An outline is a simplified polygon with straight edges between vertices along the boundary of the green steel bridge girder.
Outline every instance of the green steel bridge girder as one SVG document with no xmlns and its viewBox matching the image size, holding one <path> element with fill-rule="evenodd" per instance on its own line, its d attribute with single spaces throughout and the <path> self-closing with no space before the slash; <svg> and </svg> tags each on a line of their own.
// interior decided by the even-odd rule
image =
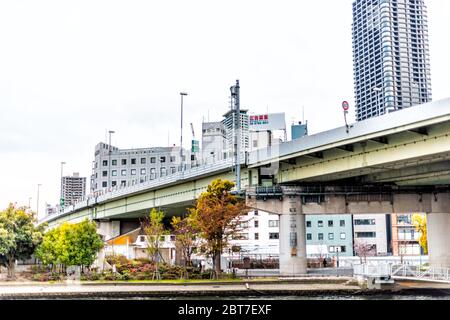
<svg viewBox="0 0 450 320">
<path fill-rule="evenodd" d="M 192 181 L 186 181 L 173 185 L 159 189 L 145 191 L 138 194 L 133 194 L 94 205 L 53 219 L 48 221 L 49 227 L 53 227 L 65 222 L 77 223 L 87 218 L 93 220 L 127 219 L 132 218 L 138 219 L 143 217 L 153 208 L 164 211 L 166 216 L 181 215 L 187 213 L 187 209 L 195 204 L 195 201 L 202 192 L 206 191 L 208 185 L 214 180 L 220 178 L 235 181 L 235 174 L 230 170 L 230 172 L 207 177 Z M 249 172 L 253 175 L 251 181 L 258 181 L 257 170 L 251 170 L 243 169 L 241 172 L 241 185 L 244 187 L 249 187 Z"/>
</svg>

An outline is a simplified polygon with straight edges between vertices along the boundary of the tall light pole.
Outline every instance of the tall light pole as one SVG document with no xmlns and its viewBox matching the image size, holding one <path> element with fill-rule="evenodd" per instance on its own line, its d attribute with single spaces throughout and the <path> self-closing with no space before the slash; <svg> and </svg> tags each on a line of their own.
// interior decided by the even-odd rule
<svg viewBox="0 0 450 320">
<path fill-rule="evenodd" d="M 188 94 L 184 92 L 180 92 L 181 100 L 181 129 L 180 148 L 180 156 L 181 170 L 179 171 L 183 171 L 184 168 L 183 163 L 183 97 L 188 95 Z"/>
<path fill-rule="evenodd" d="M 39 196 L 40 188 L 42 184 L 38 184 L 37 187 L 37 206 L 36 215 L 39 219 Z"/>
<path fill-rule="evenodd" d="M 64 207 L 65 201 L 63 191 L 63 167 L 66 163 L 65 162 L 61 162 L 61 184 L 60 189 L 61 187 L 60 196 L 60 206 L 63 207 Z"/>
<path fill-rule="evenodd" d="M 108 188 L 112 187 L 110 186 L 111 166 L 111 134 L 115 133 L 115 131 L 111 131 L 111 130 L 107 133 L 109 133 L 109 140 L 108 151 L 109 149 L 108 156 L 108 185 L 107 183 Z"/>
</svg>

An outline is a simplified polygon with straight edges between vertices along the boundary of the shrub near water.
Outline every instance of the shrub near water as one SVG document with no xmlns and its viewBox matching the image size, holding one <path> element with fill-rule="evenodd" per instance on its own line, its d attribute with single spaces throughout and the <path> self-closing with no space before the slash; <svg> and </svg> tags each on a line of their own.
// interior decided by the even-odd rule
<svg viewBox="0 0 450 320">
<path fill-rule="evenodd" d="M 115 255 L 106 257 L 106 261 L 111 265 L 115 265 L 117 272 L 115 276 L 111 272 L 105 273 L 100 277 L 100 280 L 152 280 L 154 273 L 156 270 L 156 264 L 147 259 L 128 260 L 124 255 Z M 177 280 L 187 274 L 189 279 L 210 279 L 212 273 L 206 272 L 201 273 L 199 268 L 189 267 L 174 266 L 166 263 L 160 263 L 158 267 L 162 280 Z M 98 280 L 88 276 L 87 279 L 94 280 Z"/>
</svg>

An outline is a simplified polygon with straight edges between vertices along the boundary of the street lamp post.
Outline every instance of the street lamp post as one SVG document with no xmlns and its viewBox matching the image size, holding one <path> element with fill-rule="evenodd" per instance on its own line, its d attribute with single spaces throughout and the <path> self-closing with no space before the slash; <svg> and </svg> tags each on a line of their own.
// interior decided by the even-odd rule
<svg viewBox="0 0 450 320">
<path fill-rule="evenodd" d="M 372 89 L 375 93 L 376 91 L 377 97 L 377 102 L 379 106 L 377 107 L 381 107 L 380 97 L 379 96 L 381 91 L 382 93 L 382 88 L 378 87 L 375 87 Z M 385 112 L 386 114 L 386 110 L 387 109 L 383 108 Z"/>
<path fill-rule="evenodd" d="M 63 201 L 64 201 L 63 184 L 63 166 L 67 163 L 65 162 L 61 162 L 61 182 L 60 189 L 61 187 L 60 196 L 60 206 L 64 207 Z"/>
<path fill-rule="evenodd" d="M 111 131 L 111 130 L 107 133 L 109 133 L 109 140 L 108 151 L 109 149 L 108 156 L 108 182 L 107 187 L 110 188 L 111 186 L 110 187 L 111 181 L 110 183 L 111 169 L 111 134 L 115 133 L 115 131 Z"/>
<path fill-rule="evenodd" d="M 183 158 L 183 97 L 188 95 L 188 94 L 184 92 L 180 92 L 181 100 L 181 128 L 180 147 L 180 156 L 181 170 L 179 171 L 183 171 L 184 167 Z"/>
<path fill-rule="evenodd" d="M 42 184 L 38 184 L 37 187 L 37 206 L 36 210 L 37 208 L 36 213 L 37 217 L 39 217 L 39 196 L 40 188 Z"/>
</svg>

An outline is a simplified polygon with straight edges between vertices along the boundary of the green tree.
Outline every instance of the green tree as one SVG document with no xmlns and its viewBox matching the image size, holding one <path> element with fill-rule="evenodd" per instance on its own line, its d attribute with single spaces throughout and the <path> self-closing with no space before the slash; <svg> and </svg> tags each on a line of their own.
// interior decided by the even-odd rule
<svg viewBox="0 0 450 320">
<path fill-rule="evenodd" d="M 183 218 L 175 216 L 172 219 L 171 223 L 175 237 L 175 243 L 176 247 L 180 250 L 183 260 L 186 266 L 192 266 L 191 257 L 197 245 L 196 239 L 199 231 L 193 222 L 192 216 L 189 215 Z"/>
<path fill-rule="evenodd" d="M 164 263 L 164 260 L 160 252 L 163 236 L 168 233 L 165 229 L 163 221 L 165 214 L 161 211 L 157 211 L 154 207 L 148 215 L 144 220 L 142 224 L 145 233 L 147 237 L 147 250 L 149 254 L 151 261 L 157 263 L 162 259 Z"/>
<path fill-rule="evenodd" d="M 7 268 L 9 278 L 15 278 L 15 264 L 16 260 L 25 260 L 30 258 L 34 252 L 36 248 L 42 241 L 45 225 L 35 226 L 36 220 L 33 213 L 29 213 L 23 208 L 16 208 L 14 205 L 10 204 L 6 210 L 0 212 L 0 264 Z"/>
<path fill-rule="evenodd" d="M 247 213 L 248 209 L 245 204 L 230 192 L 234 186 L 233 182 L 226 180 L 216 179 L 207 187 L 207 191 L 202 193 L 197 200 L 195 208 L 189 209 L 192 216 L 193 223 L 200 232 L 200 236 L 206 241 L 206 252 L 212 255 L 214 270 L 214 276 L 219 277 L 221 270 L 221 257 L 222 251 L 229 245 L 229 240 L 238 236 L 241 231 L 239 217 Z"/>
<path fill-rule="evenodd" d="M 58 265 L 69 266 L 73 265 L 86 266 L 92 265 L 99 251 L 103 246 L 102 237 L 98 234 L 95 222 L 86 219 L 80 223 L 74 224 L 66 222 L 58 227 L 48 231 L 44 236 L 42 243 L 36 251 L 36 255 L 44 264 L 53 266 L 53 268 Z"/>
<path fill-rule="evenodd" d="M 425 215 L 419 214 L 414 214 L 412 218 L 412 222 L 418 232 L 420 232 L 420 236 L 419 243 L 425 255 L 428 254 L 427 232 L 427 220 Z"/>
</svg>

